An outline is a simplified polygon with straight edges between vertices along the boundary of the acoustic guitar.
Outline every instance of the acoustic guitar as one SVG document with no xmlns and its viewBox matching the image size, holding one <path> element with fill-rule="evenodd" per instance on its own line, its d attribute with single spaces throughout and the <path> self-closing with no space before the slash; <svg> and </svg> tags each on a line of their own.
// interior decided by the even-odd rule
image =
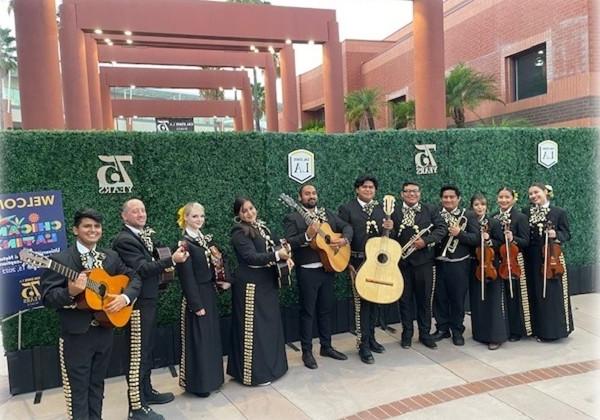
<svg viewBox="0 0 600 420">
<path fill-rule="evenodd" d="M 175 267 L 168 267 L 160 274 L 159 279 L 159 289 L 162 290 L 166 289 L 169 283 L 174 280 L 174 275 Z M 172 257 L 171 249 L 168 247 L 157 247 L 156 252 L 159 260 Z"/>
<path fill-rule="evenodd" d="M 75 299 L 77 308 L 92 311 L 97 321 L 104 327 L 123 327 L 128 323 L 133 309 L 133 305 L 129 305 L 116 312 L 108 313 L 104 311 L 105 306 L 112 300 L 108 294 L 119 295 L 123 293 L 130 281 L 126 275 L 121 275 L 111 276 L 104 270 L 100 268 L 94 268 L 86 272 L 88 276 L 84 292 L 79 294 Z M 77 279 L 80 273 L 74 270 L 30 249 L 23 248 L 19 253 L 19 257 L 21 261 L 28 265 L 36 267 L 49 269 L 63 275 L 73 282 Z"/>
<path fill-rule="evenodd" d="M 325 271 L 334 272 L 341 272 L 345 270 L 349 263 L 351 254 L 351 249 L 349 244 L 345 244 L 344 246 L 335 248 L 331 245 L 332 239 L 338 239 L 342 237 L 342 233 L 334 233 L 329 223 L 320 223 L 319 228 L 317 233 L 310 243 L 310 247 L 318 252 Z M 309 227 L 314 222 L 313 218 L 308 211 L 307 211 L 288 195 L 282 193 L 279 198 L 283 203 L 299 212 Z"/>
<path fill-rule="evenodd" d="M 365 249 L 365 253 L 366 259 L 357 272 L 355 282 L 355 286 L 358 293 L 362 298 L 373 303 L 384 304 L 395 302 L 401 297 L 404 287 L 404 280 L 398 265 L 400 259 L 402 255 L 402 248 L 399 243 L 389 237 L 389 230 L 385 230 L 383 236 L 371 238 L 366 242 Z M 385 195 L 383 202 L 383 209 L 388 220 L 394 211 L 395 199 L 392 195 Z"/>
</svg>

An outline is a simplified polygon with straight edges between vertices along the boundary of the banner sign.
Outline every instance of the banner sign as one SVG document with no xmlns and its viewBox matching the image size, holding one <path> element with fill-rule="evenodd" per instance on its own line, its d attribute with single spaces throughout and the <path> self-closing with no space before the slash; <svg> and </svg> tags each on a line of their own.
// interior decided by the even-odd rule
<svg viewBox="0 0 600 420">
<path fill-rule="evenodd" d="M 67 245 L 61 191 L 43 191 L 37 192 L 6 194 L 0 194 L 0 315 L 5 315 L 41 305 L 40 269 L 31 268 L 23 264 L 19 259 L 18 253 L 23 248 L 28 248 L 45 255 L 53 254 L 66 249 Z"/>
<path fill-rule="evenodd" d="M 194 131 L 194 123 L 193 118 L 155 118 L 157 132 L 176 131 Z"/>
</svg>

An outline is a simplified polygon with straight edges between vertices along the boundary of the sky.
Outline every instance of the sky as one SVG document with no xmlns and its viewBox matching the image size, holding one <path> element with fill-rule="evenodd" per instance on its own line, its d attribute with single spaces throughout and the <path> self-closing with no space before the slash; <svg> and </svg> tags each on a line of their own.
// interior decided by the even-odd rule
<svg viewBox="0 0 600 420">
<path fill-rule="evenodd" d="M 355 39 L 380 40 L 408 23 L 412 20 L 412 2 L 407 0 L 271 0 L 271 4 L 278 6 L 286 6 L 331 9 L 335 9 L 340 33 L 340 40 Z M 322 60 L 321 46 L 295 45 L 297 75 L 302 73 L 321 64 Z M 0 0 L 0 27 L 9 27 L 14 29 L 14 21 L 13 16 L 7 13 L 8 0 Z M 56 0 L 57 5 L 62 1 Z"/>
</svg>

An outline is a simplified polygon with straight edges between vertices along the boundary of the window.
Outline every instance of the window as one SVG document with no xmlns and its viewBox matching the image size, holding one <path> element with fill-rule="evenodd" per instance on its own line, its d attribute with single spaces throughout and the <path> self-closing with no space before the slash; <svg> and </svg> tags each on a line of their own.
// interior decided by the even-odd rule
<svg viewBox="0 0 600 420">
<path fill-rule="evenodd" d="M 547 74 L 546 67 L 547 63 L 546 44 L 544 43 L 533 47 L 527 50 L 514 55 L 511 57 L 513 85 L 512 90 L 514 100 L 519 100 L 547 93 Z"/>
</svg>

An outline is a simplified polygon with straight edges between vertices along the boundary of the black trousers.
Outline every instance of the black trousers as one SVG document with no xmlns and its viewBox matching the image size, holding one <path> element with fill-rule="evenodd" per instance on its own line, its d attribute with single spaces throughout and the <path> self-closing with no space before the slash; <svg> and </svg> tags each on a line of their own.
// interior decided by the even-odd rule
<svg viewBox="0 0 600 420">
<path fill-rule="evenodd" d="M 417 324 L 420 338 L 429 338 L 431 328 L 433 288 L 433 262 L 429 262 L 418 266 L 413 266 L 409 264 L 401 264 L 400 268 L 404 279 L 404 290 L 400 300 L 400 311 L 403 328 L 403 335 L 412 337 L 413 333 L 413 320 L 416 312 Z"/>
<path fill-rule="evenodd" d="M 465 304 L 469 283 L 471 263 L 471 258 L 464 259 L 466 260 L 455 262 L 448 262 L 436 261 L 436 281 L 434 301 L 435 302 L 434 311 L 438 331 L 449 331 L 462 334 L 465 328 L 464 326 Z"/>
<path fill-rule="evenodd" d="M 303 351 L 312 351 L 313 323 L 316 317 L 320 342 L 322 347 L 331 347 L 331 316 L 334 300 L 334 289 L 335 273 L 326 272 L 323 268 L 306 268 L 298 267 L 296 271 L 298 282 L 300 309 L 300 336 L 301 346 Z"/>
<path fill-rule="evenodd" d="M 153 338 L 156 320 L 157 299 L 152 298 L 148 299 L 141 298 L 137 300 L 135 304 L 128 330 L 128 334 L 130 346 L 130 351 L 129 370 L 127 376 L 129 405 L 131 410 L 136 410 L 148 405 L 144 397 L 151 394 L 152 388 L 150 377 L 153 364 L 152 354 L 154 342 Z"/>
<path fill-rule="evenodd" d="M 363 299 L 359 296 L 353 284 L 352 288 L 354 297 L 355 311 L 355 328 L 358 340 L 358 345 L 368 346 L 370 342 L 375 341 L 375 335 L 374 331 L 379 317 L 379 305 Z M 364 259 L 351 258 L 351 265 L 358 270 L 364 261 Z"/>
<path fill-rule="evenodd" d="M 104 395 L 104 381 L 107 373 L 113 342 L 113 328 L 91 327 L 85 334 L 73 334 L 63 333 L 59 341 L 59 354 L 63 386 L 67 407 L 68 417 L 77 420 L 100 420 L 102 416 L 102 406 Z"/>
</svg>

